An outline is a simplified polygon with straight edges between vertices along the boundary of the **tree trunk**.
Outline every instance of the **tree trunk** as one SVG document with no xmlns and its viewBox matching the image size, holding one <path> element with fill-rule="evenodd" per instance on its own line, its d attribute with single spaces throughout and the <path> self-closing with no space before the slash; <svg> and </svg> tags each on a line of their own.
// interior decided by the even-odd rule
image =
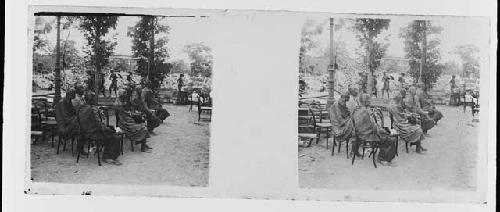
<svg viewBox="0 0 500 212">
<path fill-rule="evenodd" d="M 427 44 L 426 21 L 423 21 L 423 29 L 422 46 L 422 52 L 420 64 L 420 69 L 419 82 L 423 83 L 422 78 L 423 73 L 424 71 L 423 69 L 427 67 L 425 67 L 426 59 L 426 52 Z"/>
<path fill-rule="evenodd" d="M 373 38 L 370 37 L 370 39 L 368 39 L 368 50 L 367 54 L 368 60 L 368 70 L 369 70 L 367 82 L 367 86 L 366 90 L 367 92 L 370 96 L 374 93 L 372 92 L 373 84 L 373 71 L 374 73 L 372 62 L 373 41 Z"/>
<path fill-rule="evenodd" d="M 155 49 L 154 43 L 155 27 L 154 23 L 155 19 L 152 15 L 151 18 L 150 27 L 151 32 L 150 41 L 150 52 L 149 65 L 148 76 L 148 80 L 152 85 L 152 81 L 155 80 L 153 76 L 153 80 L 151 77 L 152 72 L 154 76 L 154 66 L 155 68 L 154 59 L 154 47 Z M 151 89 L 153 89 L 152 87 Z"/>
<path fill-rule="evenodd" d="M 334 93 L 335 77 L 334 79 L 335 71 L 335 63 L 333 50 L 334 46 L 334 30 L 333 32 L 334 26 L 334 19 L 330 17 L 330 63 L 328 67 L 329 77 L 329 87 L 328 89 L 329 93 L 329 97 L 327 103 L 327 108 L 328 108 L 333 104 L 334 100 Z"/>
<path fill-rule="evenodd" d="M 55 82 L 55 92 L 53 104 L 55 105 L 60 101 L 61 97 L 61 81 L 60 70 L 61 72 L 60 65 L 60 16 L 57 16 L 57 34 L 56 49 L 56 53 L 55 72 L 54 76 Z"/>
<path fill-rule="evenodd" d="M 101 68 L 100 65 L 101 54 L 100 47 L 101 49 L 100 39 L 100 35 L 97 35 L 95 41 L 96 39 L 95 54 L 95 68 L 96 66 L 95 74 L 94 78 L 95 78 L 94 84 L 95 94 L 94 101 L 95 99 L 95 104 L 98 104 L 100 89 L 99 91 L 100 79 Z"/>
</svg>

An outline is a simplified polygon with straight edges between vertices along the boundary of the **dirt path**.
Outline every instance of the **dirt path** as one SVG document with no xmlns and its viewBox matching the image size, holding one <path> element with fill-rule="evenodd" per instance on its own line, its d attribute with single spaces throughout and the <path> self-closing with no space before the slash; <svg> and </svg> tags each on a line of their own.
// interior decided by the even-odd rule
<svg viewBox="0 0 500 212">
<path fill-rule="evenodd" d="M 141 153 L 136 145 L 135 152 L 131 152 L 129 139 L 124 140 L 124 154 L 118 158 L 124 165 L 116 166 L 103 163 L 100 168 L 97 164 L 97 158 L 92 154 L 87 158 L 83 157 L 77 165 L 76 156 L 72 158 L 70 150 L 56 155 L 56 149 L 45 143 L 31 145 L 31 151 L 32 177 L 34 181 L 66 183 L 119 184 L 162 184 L 180 186 L 208 186 L 209 148 L 209 122 L 203 122 L 197 123 L 197 111 L 188 112 L 188 107 L 168 105 L 167 109 L 172 115 L 154 131 L 158 135 L 152 135 L 148 143 L 153 149 L 153 153 Z M 111 123 L 114 123 L 114 118 L 111 118 Z"/>
<path fill-rule="evenodd" d="M 340 154 L 335 151 L 335 156 L 331 157 L 331 149 L 327 150 L 325 139 L 317 145 L 307 148 L 299 148 L 299 175 L 300 187 L 305 188 L 356 189 L 385 190 L 430 190 L 435 189 L 458 190 L 474 190 L 476 186 L 476 170 L 475 166 L 477 146 L 478 123 L 472 122 L 470 111 L 464 114 L 461 107 L 453 107 L 443 106 L 437 108 L 445 115 L 438 125 L 429 131 L 430 136 L 422 144 L 430 151 L 425 155 L 416 154 L 413 147 L 408 155 L 404 149 L 404 142 L 400 142 L 399 149 L 399 156 L 394 159 L 398 167 L 389 167 L 379 166 L 375 169 L 369 157 L 362 160 L 356 160 L 352 167 L 351 160 L 346 158 L 345 148 L 342 148 Z"/>
</svg>

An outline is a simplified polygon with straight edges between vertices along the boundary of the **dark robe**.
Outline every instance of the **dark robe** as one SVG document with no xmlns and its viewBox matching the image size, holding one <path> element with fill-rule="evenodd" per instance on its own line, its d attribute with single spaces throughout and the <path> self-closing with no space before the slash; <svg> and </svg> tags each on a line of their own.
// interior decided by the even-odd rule
<svg viewBox="0 0 500 212">
<path fill-rule="evenodd" d="M 58 128 L 58 135 L 59 135 L 65 138 L 69 138 L 75 135 L 79 135 L 79 127 L 75 109 L 74 108 L 71 102 L 72 101 L 65 98 L 59 102 L 56 106 L 55 111 L 55 116 Z"/>
<path fill-rule="evenodd" d="M 396 148 L 395 141 L 389 137 L 389 132 L 380 125 L 376 123 L 371 110 L 363 106 L 359 106 L 354 109 L 352 116 L 354 123 L 356 137 L 364 141 L 378 142 L 380 151 L 378 156 L 379 160 L 390 162 L 395 156 L 396 152 Z"/>
<path fill-rule="evenodd" d="M 119 121 L 118 123 L 119 127 L 123 130 L 127 138 L 136 142 L 140 142 L 145 141 L 145 139 L 150 136 L 149 135 L 146 128 L 146 124 L 145 123 L 137 122 L 132 116 L 134 110 L 133 110 L 131 106 L 122 105 L 121 103 L 117 103 L 114 105 L 114 109 L 117 110 L 118 114 Z"/>
<path fill-rule="evenodd" d="M 144 103 L 141 99 L 137 98 L 138 99 L 133 100 L 132 105 L 134 109 L 143 113 L 146 117 L 147 122 L 146 120 L 148 130 L 151 131 L 155 128 L 159 126 L 161 121 L 150 111 L 145 102 Z"/>
<path fill-rule="evenodd" d="M 423 137 L 423 133 L 422 129 L 420 125 L 414 124 L 409 123 L 405 115 L 403 115 L 407 112 L 404 110 L 403 105 L 399 105 L 395 103 L 393 103 L 389 106 L 388 110 L 392 117 L 392 125 L 395 130 L 399 133 L 401 138 L 406 141 L 412 143 L 420 141 Z"/>
<path fill-rule="evenodd" d="M 429 100 L 424 97 L 423 91 L 417 91 L 417 101 L 418 107 L 419 107 L 425 112 L 427 112 L 427 114 L 431 120 L 432 120 L 436 123 L 440 120 L 441 120 L 443 116 L 441 112 L 435 108 L 435 106 Z"/>
<path fill-rule="evenodd" d="M 334 136 L 342 140 L 346 140 L 352 137 L 354 132 L 354 127 L 352 122 L 350 113 L 346 105 L 341 105 L 337 100 L 330 108 L 330 118 L 332 126 L 332 131 Z"/>
<path fill-rule="evenodd" d="M 78 113 L 78 117 L 80 125 L 81 135 L 82 135 L 81 139 L 87 140 L 91 140 L 95 141 L 99 144 L 104 146 L 103 159 L 117 159 L 120 154 L 120 143 L 119 138 L 115 136 L 115 132 L 109 127 L 104 124 L 103 121 L 104 118 L 102 113 L 97 106 L 88 105 L 80 106 Z"/>
<path fill-rule="evenodd" d="M 148 109 L 152 109 L 155 110 L 154 116 L 163 121 L 164 120 L 171 115 L 169 113 L 166 109 L 165 110 L 162 106 L 158 101 L 154 98 L 153 93 L 150 88 L 144 88 L 141 95 L 143 101 Z"/>
<path fill-rule="evenodd" d="M 419 123 L 421 126 L 424 133 L 428 131 L 430 129 L 435 126 L 435 121 L 429 117 L 428 113 L 421 108 L 419 99 L 417 95 L 413 96 L 410 94 L 411 95 L 407 95 L 407 97 L 404 102 L 406 107 L 410 112 L 418 114 L 420 118 L 420 122 Z"/>
</svg>

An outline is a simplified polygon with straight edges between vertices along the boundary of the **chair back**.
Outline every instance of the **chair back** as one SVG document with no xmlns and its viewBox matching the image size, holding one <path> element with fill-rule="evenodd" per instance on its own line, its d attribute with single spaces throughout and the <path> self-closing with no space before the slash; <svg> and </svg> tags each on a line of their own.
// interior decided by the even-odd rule
<svg viewBox="0 0 500 212">
<path fill-rule="evenodd" d="M 313 116 L 308 107 L 307 113 L 299 113 L 298 116 L 298 133 L 310 133 L 314 132 L 315 123 L 314 120 L 314 116 Z"/>
</svg>

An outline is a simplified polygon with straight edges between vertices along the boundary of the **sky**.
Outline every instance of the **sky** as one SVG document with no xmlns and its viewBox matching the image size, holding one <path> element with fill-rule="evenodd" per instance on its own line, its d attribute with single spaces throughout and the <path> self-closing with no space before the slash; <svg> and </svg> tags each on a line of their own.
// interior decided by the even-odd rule
<svg viewBox="0 0 500 212">
<path fill-rule="evenodd" d="M 187 55 L 183 50 L 185 45 L 189 44 L 202 42 L 210 46 L 209 42 L 204 38 L 211 26 L 207 18 L 202 18 L 196 17 L 192 18 L 188 17 L 169 17 L 162 20 L 162 24 L 170 25 L 170 31 L 167 37 L 168 37 L 169 41 L 167 45 L 170 53 L 170 57 L 168 61 L 172 61 L 182 59 L 189 64 L 189 60 Z M 133 16 L 123 16 L 119 18 L 116 29 L 109 32 L 106 37 L 109 38 L 115 36 L 117 43 L 114 54 L 121 55 L 132 55 L 132 38 L 128 37 L 127 34 L 128 27 L 131 27 L 135 25 L 139 19 L 139 17 Z M 83 47 L 83 46 L 87 45 L 82 33 L 77 28 L 73 27 L 68 30 L 63 30 L 61 37 L 64 40 L 69 33 L 69 40 L 75 41 L 77 46 Z M 48 39 L 52 46 L 55 46 L 57 36 L 55 28 L 47 36 Z M 55 20 L 55 17 L 44 17 L 47 21 L 51 21 Z M 79 54 L 83 55 L 84 54 L 81 50 Z"/>
<path fill-rule="evenodd" d="M 480 57 L 483 58 L 487 57 L 489 52 L 489 24 L 488 19 L 475 17 L 447 17 L 441 18 L 433 17 L 430 22 L 436 26 L 441 26 L 443 30 L 440 34 L 429 36 L 428 40 L 436 38 L 441 41 L 440 47 L 443 62 L 451 60 L 461 63 L 458 58 L 452 51 L 457 45 L 464 45 L 471 44 L 480 48 Z M 412 17 L 392 17 L 388 29 L 382 32 L 379 36 L 380 41 L 384 43 L 390 43 L 386 55 L 398 57 L 404 57 L 404 41 L 399 35 L 401 28 L 405 27 L 413 20 Z M 359 45 L 354 33 L 349 28 L 348 24 L 338 31 L 334 31 L 334 39 L 345 42 L 349 53 L 352 57 L 356 57 L 355 52 Z M 327 18 L 320 18 L 314 17 L 313 19 L 317 24 L 324 23 L 326 30 L 317 38 L 320 43 L 320 48 L 327 49 L 329 44 L 329 35 Z"/>
<path fill-rule="evenodd" d="M 459 45 L 471 44 L 480 48 L 480 55 L 481 63 L 486 64 L 485 58 L 489 56 L 489 24 L 488 19 L 477 17 L 430 17 L 433 25 L 440 26 L 444 29 L 440 34 L 427 37 L 430 39 L 437 38 L 441 40 L 440 48 L 442 53 L 442 62 L 453 60 L 460 64 L 460 61 L 456 55 L 452 53 L 453 49 Z M 167 45 L 170 52 L 170 58 L 168 61 L 183 59 L 187 62 L 189 61 L 187 54 L 183 51 L 184 46 L 191 43 L 203 42 L 209 46 L 211 45 L 206 38 L 210 31 L 212 24 L 209 18 L 170 17 L 163 20 L 164 23 L 170 26 L 169 41 Z M 382 32 L 379 37 L 384 42 L 390 44 L 386 54 L 391 56 L 400 57 L 404 57 L 404 48 L 403 39 L 398 36 L 401 28 L 406 26 L 413 20 L 411 16 L 395 16 L 390 17 L 391 21 L 388 29 Z M 127 37 L 127 29 L 135 24 L 139 18 L 132 16 L 125 16 L 119 18 L 116 30 L 111 31 L 107 36 L 116 35 L 117 43 L 115 54 L 132 55 L 131 48 L 131 38 Z M 359 45 L 354 33 L 349 29 L 348 25 L 335 32 L 334 40 L 340 40 L 347 44 L 348 51 L 351 56 L 355 58 L 355 52 Z M 326 30 L 317 38 L 320 43 L 320 48 L 327 49 L 329 42 L 328 21 L 328 17 L 317 17 L 311 18 L 318 23 L 323 23 Z M 78 46 L 85 46 L 85 41 L 80 31 L 74 27 L 69 30 L 65 30 L 61 35 L 64 40 L 69 32 L 69 39 L 75 41 Z M 47 35 L 51 45 L 55 45 L 56 35 L 56 29 Z M 55 17 L 43 17 L 49 21 L 55 20 Z"/>
</svg>

